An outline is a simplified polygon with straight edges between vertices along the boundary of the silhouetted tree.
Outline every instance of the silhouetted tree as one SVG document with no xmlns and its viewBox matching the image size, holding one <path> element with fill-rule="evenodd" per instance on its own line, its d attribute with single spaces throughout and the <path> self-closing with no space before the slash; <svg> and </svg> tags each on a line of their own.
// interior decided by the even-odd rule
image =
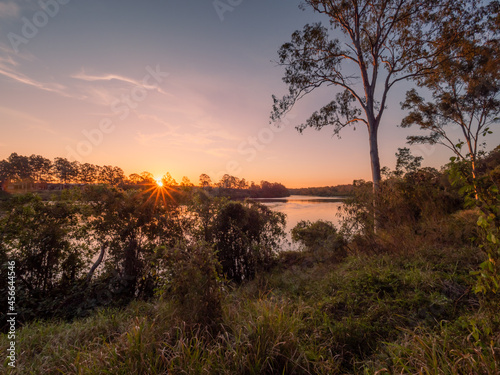
<svg viewBox="0 0 500 375">
<path fill-rule="evenodd" d="M 150 172 L 145 171 L 140 174 L 140 175 L 142 179 L 142 183 L 147 184 L 152 184 L 155 182 L 154 177 Z"/>
<path fill-rule="evenodd" d="M 11 178 L 15 179 L 19 181 L 32 178 L 32 171 L 29 159 L 27 156 L 18 155 L 17 153 L 13 153 L 7 159 L 10 166 Z"/>
<path fill-rule="evenodd" d="M 280 241 L 284 236 L 285 214 L 272 211 L 266 206 L 256 203 L 243 204 L 236 202 L 226 202 L 218 210 L 210 228 L 210 232 L 222 270 L 228 278 L 236 282 L 252 279 L 257 269 L 269 266 L 279 247 Z"/>
<path fill-rule="evenodd" d="M 51 160 L 39 155 L 34 155 L 34 154 L 29 157 L 29 163 L 31 170 L 31 174 L 34 180 L 38 182 L 47 181 L 51 179 L 51 173 L 52 164 Z"/>
<path fill-rule="evenodd" d="M 108 166 L 103 166 L 100 172 L 99 177 L 99 181 L 110 185 L 115 185 L 115 186 L 120 184 L 124 182 L 125 177 L 124 173 L 122 169 L 118 167 L 114 167 L 107 165 Z"/>
<path fill-rule="evenodd" d="M 161 180 L 164 186 L 168 186 L 170 187 L 174 186 L 178 186 L 178 184 L 174 178 L 173 178 L 169 172 L 167 172 L 162 178 Z"/>
<path fill-rule="evenodd" d="M 90 184 L 90 183 L 94 183 L 98 178 L 98 167 L 95 165 L 89 163 L 85 163 L 80 165 L 79 174 L 79 182 Z"/>
<path fill-rule="evenodd" d="M 53 168 L 56 176 L 60 182 L 65 184 L 71 181 L 75 175 L 77 171 L 74 170 L 75 166 L 65 158 L 57 157 L 54 159 Z"/>
<path fill-rule="evenodd" d="M 203 188 L 208 187 L 210 187 L 212 183 L 210 176 L 207 176 L 209 175 L 203 173 L 203 174 L 200 175 L 199 180 L 199 186 Z"/>
<path fill-rule="evenodd" d="M 143 178 L 138 174 L 136 173 L 132 173 L 134 174 L 130 174 L 128 178 L 129 182 L 133 184 L 139 184 L 143 182 Z"/>
</svg>

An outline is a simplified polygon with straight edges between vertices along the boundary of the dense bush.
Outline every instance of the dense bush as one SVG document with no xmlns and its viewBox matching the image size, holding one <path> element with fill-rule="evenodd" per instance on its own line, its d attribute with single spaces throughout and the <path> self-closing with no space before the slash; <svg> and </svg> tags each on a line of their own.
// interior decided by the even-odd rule
<svg viewBox="0 0 500 375">
<path fill-rule="evenodd" d="M 43 202 L 38 196 L 31 194 L 19 196 L 14 196 L 2 206 L 4 214 L 0 219 L 0 254 L 4 265 L 7 260 L 15 262 L 16 285 L 16 308 L 19 315 L 18 320 L 22 321 L 37 318 L 45 318 L 59 311 L 68 292 L 83 276 L 91 255 L 89 245 L 83 240 L 85 235 L 80 226 L 81 214 L 79 207 L 63 201 Z M 6 278 L 2 277 L 0 284 L 2 305 L 6 307 Z M 4 320 L 0 324 L 4 326 Z M 6 316 L 2 314 L 3 320 Z"/>
<path fill-rule="evenodd" d="M 405 174 L 400 177 L 393 175 L 381 182 L 379 195 L 374 206 L 375 201 L 371 183 L 360 180 L 354 183 L 354 195 L 346 200 L 343 208 L 344 218 L 344 230 L 351 233 L 360 233 L 369 237 L 373 234 L 375 211 L 378 222 L 378 231 L 394 234 L 399 231 L 401 236 L 411 236 L 423 234 L 423 228 L 428 227 L 428 222 L 434 225 L 440 221 L 448 221 L 449 215 L 463 208 L 463 200 L 460 196 L 457 189 L 453 188 L 445 175 L 432 168 L 422 168 Z"/>
<path fill-rule="evenodd" d="M 122 299 L 124 304 L 135 298 L 148 298 L 153 296 L 158 268 L 156 250 L 160 245 L 173 246 L 184 238 L 183 223 L 179 206 L 172 200 L 156 201 L 154 196 L 149 196 L 133 190 L 124 191 L 113 187 L 98 186 L 89 188 L 84 194 L 83 200 L 86 204 L 88 215 L 85 227 L 88 237 L 93 239 L 100 249 L 103 245 L 107 254 L 104 266 L 96 280 L 102 289 L 114 300 Z"/>
<path fill-rule="evenodd" d="M 298 242 L 303 245 L 304 249 L 311 252 L 325 252 L 329 253 L 330 257 L 336 257 L 338 260 L 346 255 L 346 241 L 342 235 L 338 232 L 336 227 L 330 222 L 319 220 L 315 222 L 305 221 L 301 221 L 292 229 L 291 233 L 293 241 Z"/>
<path fill-rule="evenodd" d="M 220 265 L 212 248 L 207 244 L 202 243 L 191 246 L 180 246 L 165 250 L 164 260 L 167 274 L 162 291 L 164 299 L 173 299 L 178 310 L 178 318 L 191 326 L 199 325 L 212 331 L 217 328 L 222 319 L 222 281 L 220 277 Z"/>
<path fill-rule="evenodd" d="M 7 260 L 15 262 L 16 282 L 16 308 L 19 314 L 18 322 L 55 317 L 70 318 L 84 314 L 89 310 L 102 305 L 125 305 L 135 298 L 152 298 L 157 283 L 158 265 L 155 249 L 161 244 L 172 246 L 184 235 L 177 205 L 158 204 L 147 196 L 131 190 L 127 191 L 103 185 L 87 187 L 86 191 L 68 190 L 51 201 L 43 201 L 35 194 L 15 195 L 1 206 L 3 214 L 0 219 L 0 257 L 4 267 Z M 6 278 L 1 278 L 2 299 L 6 298 Z"/>
<path fill-rule="evenodd" d="M 220 207 L 215 216 L 210 231 L 210 235 L 215 244 L 215 248 L 224 273 L 227 278 L 236 282 L 252 279 L 258 269 L 264 269 L 270 266 L 279 248 L 281 241 L 284 237 L 285 215 L 271 210 L 267 207 L 255 202 L 227 202 Z"/>
<path fill-rule="evenodd" d="M 0 221 L 0 260 L 4 269 L 9 261 L 15 261 L 17 282 L 16 308 L 19 314 L 18 322 L 55 317 L 71 319 L 80 316 L 84 316 L 97 307 L 125 306 L 135 299 L 151 299 L 158 289 L 169 288 L 181 297 L 178 305 L 192 312 L 192 321 L 208 324 L 205 320 L 216 321 L 217 291 L 209 285 L 215 278 L 224 275 L 236 282 L 252 279 L 259 269 L 266 269 L 272 264 L 284 233 L 284 215 L 272 211 L 260 204 L 231 202 L 224 198 L 212 198 L 202 191 L 192 195 L 185 192 L 184 200 L 189 200 L 189 206 L 181 206 L 175 196 L 159 188 L 149 191 L 126 190 L 106 185 L 90 185 L 83 188 L 65 191 L 48 201 L 43 201 L 37 194 L 15 195 L 2 203 Z M 200 282 L 197 294 L 190 294 L 187 285 L 182 289 L 180 279 L 188 282 L 190 277 Z M 7 278 L 2 278 L 0 284 L 2 303 L 7 301 Z M 195 309 L 196 301 L 213 307 Z M 200 241 L 213 244 L 213 250 L 204 245 L 197 245 Z M 205 296 L 213 302 L 202 302 Z M 172 266 L 172 259 L 177 259 L 177 265 Z M 3 314 L 1 324 L 4 328 L 5 318 Z"/>
</svg>

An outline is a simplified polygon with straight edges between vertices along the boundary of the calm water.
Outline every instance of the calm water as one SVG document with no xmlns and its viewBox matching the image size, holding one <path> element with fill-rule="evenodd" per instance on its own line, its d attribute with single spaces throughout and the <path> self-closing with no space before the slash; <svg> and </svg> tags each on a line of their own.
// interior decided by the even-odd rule
<svg viewBox="0 0 500 375">
<path fill-rule="evenodd" d="M 337 215 L 342 204 L 342 198 L 328 197 L 305 196 L 293 195 L 289 197 L 277 199 L 258 199 L 259 202 L 264 204 L 274 210 L 287 214 L 287 225 L 286 223 L 287 238 L 290 242 L 291 238 L 290 231 L 299 221 L 304 220 L 315 221 L 319 220 L 330 221 L 338 226 L 340 218 Z"/>
</svg>

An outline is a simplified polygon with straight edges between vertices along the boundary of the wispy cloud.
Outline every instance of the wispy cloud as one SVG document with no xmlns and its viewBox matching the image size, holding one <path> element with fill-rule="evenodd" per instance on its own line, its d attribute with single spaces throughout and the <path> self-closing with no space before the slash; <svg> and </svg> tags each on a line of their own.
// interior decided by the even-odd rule
<svg viewBox="0 0 500 375">
<path fill-rule="evenodd" d="M 145 134 L 139 131 L 137 134 L 136 139 L 140 145 L 147 145 L 152 141 L 158 139 L 164 138 L 172 135 L 172 131 L 168 131 L 156 133 Z"/>
<path fill-rule="evenodd" d="M 118 81 L 122 82 L 136 86 L 142 87 L 149 90 L 154 90 L 166 95 L 169 95 L 157 85 L 152 85 L 142 81 L 127 77 L 122 75 L 110 73 L 111 74 L 96 75 L 88 74 L 83 71 L 80 72 L 71 76 L 72 78 L 89 82 L 104 81 Z"/>
<path fill-rule="evenodd" d="M 15 118 L 19 118 L 28 123 L 35 124 L 42 126 L 47 124 L 46 121 L 40 119 L 23 112 L 18 111 L 14 109 L 0 106 L 0 113 L 2 113 Z"/>
<path fill-rule="evenodd" d="M 27 51 L 22 51 L 16 52 L 9 46 L 5 44 L 0 42 L 0 53 L 4 55 L 2 59 L 9 59 L 14 61 L 15 59 L 19 59 L 32 62 L 36 60 L 36 57 L 34 55 Z M 19 65 L 18 64 L 17 60 L 15 65 Z"/>
<path fill-rule="evenodd" d="M 179 147 L 185 152 L 196 152 L 221 158 L 226 158 L 235 152 L 235 148 L 219 147 L 209 147 L 217 141 L 202 135 L 182 134 L 169 131 L 145 134 L 139 131 L 136 137 L 136 141 L 143 146 L 150 146 L 159 141 L 172 147 Z"/>
<path fill-rule="evenodd" d="M 0 62 L 0 75 L 2 75 L 20 83 L 37 88 L 41 90 L 57 93 L 57 94 L 68 97 L 72 97 L 64 91 L 66 88 L 65 86 L 55 83 L 46 83 L 40 82 L 27 76 Z"/>
<path fill-rule="evenodd" d="M 139 119 L 157 123 L 163 126 L 172 131 L 178 130 L 179 126 L 175 126 L 168 122 L 155 115 L 145 114 L 136 114 Z"/>
<path fill-rule="evenodd" d="M 3 44 L 0 43 L 0 75 L 22 84 L 37 88 L 46 91 L 53 92 L 66 97 L 72 97 L 67 92 L 67 88 L 63 85 L 54 82 L 48 83 L 42 82 L 27 75 L 21 72 L 22 68 L 21 63 L 32 62 L 36 59 L 32 54 L 17 54 L 11 49 Z"/>
<path fill-rule="evenodd" d="M 19 17 L 21 9 L 20 9 L 19 5 L 13 2 L 9 1 L 10 2 L 0 2 L 0 18 L 14 18 Z"/>
<path fill-rule="evenodd" d="M 21 120 L 22 125 L 27 127 L 28 130 L 40 130 L 44 132 L 48 133 L 52 135 L 59 135 L 55 130 L 51 128 L 49 124 L 44 120 L 33 116 L 27 113 L 23 112 L 10 108 L 0 106 L 0 114 L 5 115 L 10 119 Z"/>
<path fill-rule="evenodd" d="M 185 151 L 202 153 L 218 157 L 227 157 L 236 151 L 234 147 L 221 147 L 221 142 L 227 142 L 227 138 L 223 133 L 211 132 L 210 131 L 201 133 L 192 132 L 181 133 L 176 130 L 180 127 L 171 127 L 169 130 L 161 132 L 149 133 L 144 133 L 138 130 L 136 137 L 136 141 L 143 146 L 149 146 L 158 145 L 159 143 L 173 147 L 177 147 Z"/>
</svg>

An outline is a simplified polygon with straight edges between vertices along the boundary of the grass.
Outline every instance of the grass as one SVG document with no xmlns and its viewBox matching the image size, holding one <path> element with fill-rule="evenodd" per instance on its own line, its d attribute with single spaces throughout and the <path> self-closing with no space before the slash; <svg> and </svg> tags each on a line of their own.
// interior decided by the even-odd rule
<svg viewBox="0 0 500 375">
<path fill-rule="evenodd" d="M 486 303 L 470 293 L 471 278 L 468 273 L 477 267 L 480 260 L 478 250 L 470 246 L 447 246 L 431 247 L 427 245 L 414 250 L 411 254 L 406 251 L 365 255 L 354 251 L 343 259 L 304 252 L 284 253 L 274 269 L 241 286 L 226 289 L 222 303 L 222 318 L 216 330 L 185 323 L 185 310 L 180 314 L 176 304 L 168 300 L 133 303 L 123 310 L 103 310 L 92 316 L 69 323 L 56 321 L 32 323 L 18 330 L 17 345 L 18 363 L 12 374 L 331 374 L 339 373 L 396 374 L 495 374 L 500 372 L 500 323 L 497 300 Z M 4 334 L 0 339 L 0 351 L 5 354 L 9 344 Z"/>
</svg>

